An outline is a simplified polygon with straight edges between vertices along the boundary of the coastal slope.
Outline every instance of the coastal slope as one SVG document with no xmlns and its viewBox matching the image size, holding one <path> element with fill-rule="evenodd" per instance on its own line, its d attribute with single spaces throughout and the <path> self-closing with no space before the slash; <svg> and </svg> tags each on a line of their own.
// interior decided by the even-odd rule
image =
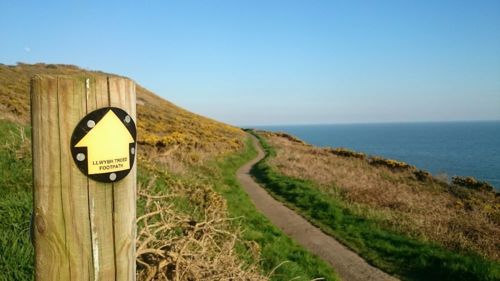
<svg viewBox="0 0 500 281">
<path fill-rule="evenodd" d="M 321 148 L 312 146 L 287 133 L 252 132 L 257 135 L 266 152 L 266 157 L 252 169 L 252 174 L 272 195 L 356 252 L 372 264 L 389 272 L 410 280 L 495 280 L 500 277 L 499 249 L 500 241 L 500 196 L 486 184 L 468 180 L 451 183 L 435 178 L 431 174 L 399 161 L 370 156 L 363 153 L 340 148 Z"/>
</svg>

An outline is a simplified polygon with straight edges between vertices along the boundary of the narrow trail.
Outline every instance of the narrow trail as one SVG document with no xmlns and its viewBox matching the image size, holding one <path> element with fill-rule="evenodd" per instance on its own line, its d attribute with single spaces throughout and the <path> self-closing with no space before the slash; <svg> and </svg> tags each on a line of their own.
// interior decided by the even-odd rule
<svg viewBox="0 0 500 281">
<path fill-rule="evenodd" d="M 240 168 L 236 174 L 239 181 L 249 195 L 258 210 L 265 215 L 268 219 L 285 233 L 304 247 L 330 264 L 338 274 L 342 280 L 351 281 L 364 281 L 371 280 L 375 281 L 384 280 L 397 280 L 397 279 L 378 269 L 370 265 L 355 253 L 347 248 L 332 237 L 324 233 L 318 228 L 314 226 L 302 217 L 276 200 L 257 184 L 249 174 L 251 167 L 264 158 L 265 154 L 257 139 L 252 135 L 254 144 L 258 152 L 258 156 Z"/>
</svg>

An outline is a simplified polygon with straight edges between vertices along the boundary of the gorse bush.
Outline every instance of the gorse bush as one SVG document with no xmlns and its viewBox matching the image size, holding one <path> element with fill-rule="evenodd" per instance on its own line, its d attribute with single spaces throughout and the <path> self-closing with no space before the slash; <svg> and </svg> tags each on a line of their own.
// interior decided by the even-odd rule
<svg viewBox="0 0 500 281">
<path fill-rule="evenodd" d="M 338 156 L 355 158 L 360 159 L 365 159 L 366 157 L 367 156 L 363 153 L 357 152 L 349 149 L 343 148 L 329 148 L 331 149 L 327 149 L 327 151 L 333 154 Z"/>
<path fill-rule="evenodd" d="M 494 190 L 493 186 L 487 182 L 478 180 L 473 177 L 467 177 L 456 176 L 452 177 L 452 182 L 453 184 L 476 190 L 490 191 Z"/>
<path fill-rule="evenodd" d="M 433 178 L 432 174 L 426 171 L 418 169 L 419 170 L 414 171 L 413 173 L 417 179 L 417 180 L 422 181 L 429 181 L 433 180 Z"/>
<path fill-rule="evenodd" d="M 277 132 L 276 135 L 284 138 L 289 140 L 293 142 L 299 143 L 307 145 L 305 142 L 300 139 L 296 138 L 296 137 L 287 133 L 281 132 Z"/>
<path fill-rule="evenodd" d="M 345 148 L 326 148 L 325 150 L 334 155 L 349 158 L 354 158 L 358 159 L 365 160 L 370 164 L 376 166 L 384 166 L 390 169 L 413 170 L 416 168 L 404 162 L 396 160 L 381 158 L 383 157 L 371 156 L 367 156 L 366 154 Z"/>
<path fill-rule="evenodd" d="M 390 159 L 387 159 L 379 157 L 370 157 L 368 161 L 371 165 L 378 166 L 384 166 L 390 169 L 409 170 L 413 170 L 416 168 L 415 167 L 404 162 Z"/>
</svg>

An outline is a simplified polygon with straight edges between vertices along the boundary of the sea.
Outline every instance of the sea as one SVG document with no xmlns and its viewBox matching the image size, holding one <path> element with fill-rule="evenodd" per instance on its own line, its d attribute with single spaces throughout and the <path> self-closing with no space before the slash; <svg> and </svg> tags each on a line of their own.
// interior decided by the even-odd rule
<svg viewBox="0 0 500 281">
<path fill-rule="evenodd" d="M 264 130 L 285 132 L 293 135 L 313 145 L 324 147 L 342 147 L 369 154 L 402 161 L 442 177 L 463 176 L 472 176 L 478 179 L 488 182 L 500 191 L 500 121 L 480 121 L 475 122 L 440 122 L 416 123 L 347 124 L 309 125 L 257 126 L 255 128 Z"/>
</svg>

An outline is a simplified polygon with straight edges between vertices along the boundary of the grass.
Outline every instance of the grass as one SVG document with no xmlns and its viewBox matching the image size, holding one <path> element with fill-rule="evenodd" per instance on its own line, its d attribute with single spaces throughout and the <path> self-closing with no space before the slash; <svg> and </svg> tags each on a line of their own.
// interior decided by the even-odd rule
<svg viewBox="0 0 500 281">
<path fill-rule="evenodd" d="M 0 120 L 0 188 L 1 192 L 0 209 L 0 280 L 32 280 L 34 267 L 33 262 L 34 251 L 29 239 L 29 225 L 32 205 L 31 186 L 31 160 L 29 150 L 26 145 L 29 140 L 29 132 L 25 130 L 23 126 Z"/>
<path fill-rule="evenodd" d="M 500 196 L 482 187 L 473 189 L 448 183 L 405 163 L 371 156 L 343 149 L 321 148 L 296 142 L 277 134 L 261 132 L 260 134 L 276 150 L 276 156 L 269 158 L 268 164 L 281 174 L 289 177 L 310 180 L 326 196 L 344 202 L 344 206 L 356 212 L 361 216 L 377 220 L 394 231 L 417 239 L 430 241 L 453 251 L 470 251 L 492 260 L 500 261 Z"/>
<path fill-rule="evenodd" d="M 139 151 L 138 160 L 138 190 L 137 213 L 140 218 L 138 224 L 138 248 L 142 251 L 138 259 L 138 280 L 167 275 L 171 280 L 177 273 L 182 274 L 181 280 L 220 279 L 271 280 L 309 280 L 316 277 L 323 277 L 327 280 L 337 280 L 333 271 L 322 261 L 305 251 L 276 228 L 256 210 L 235 179 L 235 170 L 255 153 L 250 143 L 245 143 L 245 135 L 240 129 L 194 114 L 160 98 L 137 84 L 137 118 Z M 26 129 L 29 125 L 29 82 L 31 77 L 38 74 L 61 75 L 114 75 L 101 72 L 84 70 L 72 65 L 37 64 L 33 65 L 19 63 L 15 65 L 0 65 L 0 118 L 11 121 L 0 121 L 0 204 L 0 280 L 33 280 L 33 248 L 29 240 L 29 223 L 32 205 L 31 178 L 31 163 L 29 133 Z"/>
<path fill-rule="evenodd" d="M 313 181 L 294 178 L 281 174 L 268 164 L 269 160 L 276 156 L 276 151 L 261 136 L 257 135 L 266 152 L 266 158 L 255 166 L 252 170 L 252 174 L 277 198 L 296 210 L 309 220 L 357 252 L 370 263 L 390 273 L 395 274 L 407 280 L 500 280 L 500 267 L 498 263 L 487 260 L 475 254 L 469 253 L 456 253 L 435 244 L 418 240 L 399 234 L 384 227 L 372 219 L 360 216 L 347 207 L 345 202 L 321 192 L 319 187 Z"/>
<path fill-rule="evenodd" d="M 307 252 L 287 237 L 256 210 L 236 180 L 235 172 L 238 167 L 248 160 L 254 157 L 255 153 L 251 143 L 247 142 L 244 149 L 203 166 L 194 166 L 185 174 L 176 175 L 167 172 L 154 162 L 139 161 L 138 174 L 138 193 L 137 209 L 138 217 L 160 211 L 158 214 L 139 221 L 138 229 L 139 247 L 164 251 L 167 244 L 168 251 L 164 256 L 145 253 L 138 258 L 142 262 L 151 264 L 150 268 L 140 263 L 138 267 L 139 281 L 143 279 L 161 264 L 165 265 L 164 272 L 173 273 L 171 269 L 188 270 L 185 276 L 202 276 L 207 273 L 209 277 L 219 276 L 223 279 L 229 276 L 245 276 L 250 280 L 310 280 L 316 277 L 323 277 L 327 280 L 337 280 L 333 271 L 321 260 Z M 22 126 L 0 119 L 0 189 L 2 193 L 0 204 L 0 280 L 33 280 L 34 272 L 34 252 L 29 237 L 29 224 L 32 205 L 31 159 L 29 141 L 29 131 Z M 175 262 L 168 259 L 168 254 L 177 254 Z M 200 232 L 192 231 L 196 224 L 200 226 Z M 160 229 L 164 224 L 170 224 L 170 228 Z M 193 238 L 196 233 L 203 233 L 202 237 Z M 169 261 L 166 265 L 161 261 Z"/>
<path fill-rule="evenodd" d="M 2 195 L 0 199 L 0 280 L 31 280 L 33 275 L 33 248 L 28 238 L 30 217 L 32 205 L 30 139 L 20 128 L 29 128 L 30 101 L 29 94 L 31 77 L 35 75 L 70 75 L 91 77 L 100 75 L 111 76 L 117 75 L 102 72 L 85 70 L 71 65 L 35 64 L 31 65 L 19 63 L 15 65 L 0 65 L 0 119 L 10 121 L 1 121 L 0 134 L 0 191 Z M 164 177 L 152 174 L 142 167 L 148 161 L 160 164 L 167 170 L 181 172 L 189 170 L 191 166 L 225 153 L 235 152 L 243 146 L 244 133 L 239 129 L 187 111 L 159 97 L 137 84 L 136 90 L 137 96 L 138 142 L 140 146 L 139 173 L 139 182 L 144 185 L 144 179 L 156 178 L 154 184 L 158 190 L 147 190 L 156 194 L 166 187 L 181 187 L 179 196 L 170 197 L 165 200 L 154 200 L 154 204 L 162 205 L 162 212 L 168 213 L 174 211 L 186 217 L 197 219 L 205 210 L 203 205 L 192 205 L 199 202 L 191 202 L 192 197 L 185 193 L 191 186 L 186 183 L 173 184 Z M 228 274 L 238 274 L 245 276 L 244 270 L 233 267 L 233 272 L 227 269 L 238 260 L 227 251 L 220 255 L 226 260 L 220 263 L 220 272 L 226 270 Z M 217 247 L 230 245 L 220 235 L 217 244 L 208 247 L 205 255 L 200 261 L 218 252 Z M 174 224 L 173 228 L 185 230 L 183 223 L 174 215 L 169 222 Z M 145 212 L 155 206 L 147 206 L 140 197 L 138 213 Z M 200 264 L 200 268 L 193 269 L 192 273 L 215 269 L 213 266 L 205 268 Z M 217 211 L 219 218 L 224 218 L 222 205 Z M 249 268 L 248 273 L 251 277 L 255 270 Z M 184 240 L 176 240 L 178 245 Z M 225 237 L 230 242 L 231 237 Z"/>
<path fill-rule="evenodd" d="M 326 280 L 338 280 L 333 270 L 322 260 L 306 251 L 292 240 L 276 227 L 256 209 L 248 196 L 239 184 L 235 176 L 236 170 L 245 163 L 256 156 L 256 151 L 252 143 L 251 139 L 247 139 L 246 146 L 242 152 L 228 156 L 222 161 L 217 162 L 199 169 L 208 169 L 212 172 L 197 172 L 198 175 L 216 175 L 216 190 L 221 193 L 226 200 L 228 205 L 228 210 L 231 217 L 242 217 L 241 225 L 243 228 L 242 239 L 245 241 L 255 241 L 259 246 L 261 254 L 261 266 L 267 274 L 273 272 L 270 280 L 311 280 L 315 278 L 323 278 Z M 248 256 L 244 246 L 240 245 L 240 252 L 247 261 L 253 258 Z"/>
<path fill-rule="evenodd" d="M 206 279 L 215 280 L 228 280 L 232 279 L 264 281 L 269 279 L 261 271 L 256 263 L 247 263 L 243 266 L 240 258 L 235 249 L 235 245 L 240 236 L 240 231 L 231 225 L 232 219 L 227 216 L 224 200 L 213 189 L 210 183 L 203 183 L 198 180 L 166 172 L 161 165 L 151 163 L 145 163 L 139 168 L 138 179 L 138 198 L 137 202 L 138 220 L 138 237 L 136 246 L 138 257 L 138 280 L 149 280 L 153 277 L 163 281 L 167 275 L 169 280 L 202 280 Z"/>
<path fill-rule="evenodd" d="M 138 250 L 143 250 L 144 254 L 140 255 L 138 261 L 138 280 L 144 280 L 153 273 L 151 270 L 161 269 L 160 261 L 163 265 L 163 272 L 157 272 L 157 277 L 168 275 L 174 279 L 176 272 L 182 272 L 183 276 L 180 280 L 198 280 L 206 278 L 221 279 L 229 279 L 235 276 L 249 280 L 267 280 L 257 265 L 248 263 L 245 267 L 240 266 L 242 262 L 235 250 L 235 237 L 240 235 L 238 231 L 233 229 L 225 209 L 225 203 L 211 186 L 155 169 L 159 167 L 156 163 L 142 160 L 138 168 L 138 190 L 137 211 L 138 217 L 142 217 L 138 223 Z M 32 183 L 30 133 L 24 126 L 0 119 L 0 191 L 2 195 L 0 202 L 0 281 L 23 280 L 34 280 L 34 249 L 30 240 L 30 217 L 32 209 Z M 169 259 L 174 255 L 176 259 Z"/>
</svg>

